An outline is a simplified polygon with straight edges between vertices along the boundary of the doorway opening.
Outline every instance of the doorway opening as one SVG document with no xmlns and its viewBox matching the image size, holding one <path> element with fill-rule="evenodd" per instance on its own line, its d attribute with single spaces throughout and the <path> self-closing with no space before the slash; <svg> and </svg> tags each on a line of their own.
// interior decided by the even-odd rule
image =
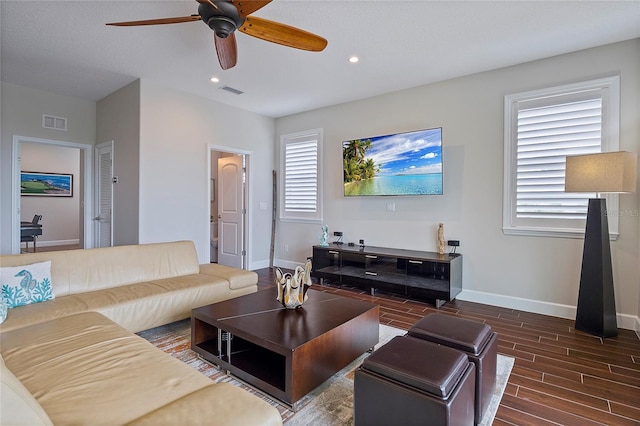
<svg viewBox="0 0 640 426">
<path fill-rule="evenodd" d="M 249 255 L 250 228 L 249 201 L 251 152 L 222 146 L 209 145 L 209 206 L 210 210 L 209 219 L 209 257 L 211 262 L 243 269 L 247 269 L 250 262 Z"/>
<path fill-rule="evenodd" d="M 42 241 L 38 240 L 39 249 L 54 250 L 58 247 L 92 248 L 93 244 L 93 233 L 91 223 L 92 197 L 92 145 L 54 140 L 14 136 L 12 148 L 12 209 L 11 218 L 12 222 L 11 243 L 12 253 L 17 254 L 21 252 L 22 222 L 31 221 L 31 216 L 42 215 Z M 48 172 L 70 175 L 75 189 L 70 196 L 64 197 L 47 196 L 35 197 L 21 196 L 21 172 L 39 172 L 44 174 Z M 58 169 L 62 163 L 64 169 Z M 26 156 L 23 160 L 23 151 Z M 69 223 L 69 217 L 73 218 Z M 69 229 L 65 235 L 65 229 Z"/>
</svg>

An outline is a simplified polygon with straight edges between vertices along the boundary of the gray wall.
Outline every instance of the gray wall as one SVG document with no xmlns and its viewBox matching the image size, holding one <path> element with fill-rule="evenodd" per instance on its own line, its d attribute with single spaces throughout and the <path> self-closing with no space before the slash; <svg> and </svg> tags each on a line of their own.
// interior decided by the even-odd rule
<svg viewBox="0 0 640 426">
<path fill-rule="evenodd" d="M 82 243 L 80 238 L 83 219 L 81 213 L 82 183 L 81 174 L 80 149 L 33 143 L 21 143 L 21 161 L 22 171 L 31 171 L 69 174 L 73 174 L 73 197 L 21 196 L 21 221 L 31 221 L 35 214 L 42 215 L 43 234 L 37 240 L 37 246 L 76 244 Z"/>
<path fill-rule="evenodd" d="M 139 207 L 140 119 L 140 82 L 137 80 L 97 102 L 97 119 L 96 140 L 98 144 L 113 140 L 114 144 L 112 156 L 114 176 L 118 176 L 118 183 L 113 185 L 113 210 L 112 214 L 113 228 L 113 245 L 137 244 L 139 240 Z"/>
<path fill-rule="evenodd" d="M 0 168 L 0 253 L 11 253 L 11 196 L 12 174 L 12 148 L 14 135 L 83 144 L 95 144 L 96 112 L 95 102 L 60 95 L 35 89 L 2 82 L 0 96 L 0 121 L 1 125 Z M 68 131 L 46 129 L 42 127 L 42 114 L 68 118 Z"/>
<path fill-rule="evenodd" d="M 143 79 L 141 83 L 140 154 L 140 243 L 185 239 L 194 241 L 201 264 L 209 261 L 210 242 L 209 161 L 209 145 L 225 147 L 251 152 L 252 156 L 249 180 L 249 204 L 248 257 L 250 270 L 268 266 L 271 223 L 271 184 L 274 131 L 274 120 L 254 113 L 231 107 L 194 95 L 167 88 Z M 265 203 L 266 209 L 259 209 L 260 203 Z"/>
<path fill-rule="evenodd" d="M 345 242 L 363 239 L 370 245 L 435 251 L 437 223 L 444 223 L 445 238 L 462 240 L 460 250 L 464 255 L 464 291 L 461 298 L 572 318 L 575 314 L 583 244 L 582 239 L 507 236 L 502 233 L 503 165 L 503 98 L 507 94 L 617 74 L 621 76 L 621 124 L 620 149 L 638 152 L 640 104 L 640 39 L 629 41 L 418 87 L 412 89 L 276 119 L 276 135 L 320 127 L 324 128 L 324 221 L 330 229 L 343 231 Z M 341 141 L 352 139 L 432 127 L 443 127 L 444 195 L 422 197 L 342 198 Z M 614 269 L 617 311 L 621 314 L 619 324 L 633 329 L 638 323 L 639 301 L 638 194 L 620 196 L 620 210 L 635 213 L 620 217 L 620 238 L 611 244 Z M 320 224 L 280 223 L 276 258 L 279 264 L 292 265 L 301 263 L 311 252 L 320 232 Z M 396 212 L 387 211 L 388 202 L 395 202 Z M 277 144 L 274 160 L 278 164 Z"/>
</svg>

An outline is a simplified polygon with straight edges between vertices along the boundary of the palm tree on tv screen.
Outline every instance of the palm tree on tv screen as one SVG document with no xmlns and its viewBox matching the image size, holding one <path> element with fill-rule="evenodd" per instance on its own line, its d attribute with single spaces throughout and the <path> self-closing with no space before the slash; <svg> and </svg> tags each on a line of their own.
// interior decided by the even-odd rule
<svg viewBox="0 0 640 426">
<path fill-rule="evenodd" d="M 364 140 L 357 139 L 346 142 L 343 147 L 343 157 L 344 183 L 373 178 L 379 172 L 379 168 L 372 159 L 365 159 L 366 151 L 371 147 L 372 143 L 370 139 Z"/>
</svg>

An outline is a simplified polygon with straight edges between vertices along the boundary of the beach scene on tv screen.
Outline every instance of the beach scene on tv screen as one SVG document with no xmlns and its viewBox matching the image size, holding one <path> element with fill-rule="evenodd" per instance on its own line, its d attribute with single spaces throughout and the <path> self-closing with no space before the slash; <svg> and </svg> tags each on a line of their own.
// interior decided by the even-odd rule
<svg viewBox="0 0 640 426">
<path fill-rule="evenodd" d="M 439 195 L 443 194 L 442 183 L 442 128 L 437 128 L 354 140 L 343 142 L 343 160 L 344 196 L 407 195 Z"/>
</svg>

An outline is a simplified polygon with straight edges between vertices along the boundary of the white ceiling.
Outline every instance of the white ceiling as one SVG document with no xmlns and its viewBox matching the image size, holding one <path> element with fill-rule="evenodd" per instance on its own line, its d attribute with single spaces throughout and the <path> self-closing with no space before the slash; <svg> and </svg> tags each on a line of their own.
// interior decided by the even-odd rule
<svg viewBox="0 0 640 426">
<path fill-rule="evenodd" d="M 268 116 L 278 117 L 452 78 L 633 38 L 640 37 L 640 1 L 520 1 L 276 0 L 256 12 L 257 16 L 288 24 L 321 35 L 328 40 L 328 47 L 320 53 L 302 51 L 266 42 L 237 32 L 238 64 L 230 70 L 222 71 L 215 55 L 212 31 L 200 21 L 173 25 L 134 27 L 106 27 L 108 22 L 184 16 L 196 13 L 198 3 L 192 0 L 176 1 L 2 1 L 0 7 L 1 77 L 3 81 L 97 101 L 138 78 L 150 79 L 164 85 Z M 225 85 L 244 91 L 241 96 L 218 89 Z M 355 54 L 361 58 L 359 64 L 349 64 L 348 57 Z M 208 80 L 214 75 L 221 79 L 215 85 Z"/>
</svg>

